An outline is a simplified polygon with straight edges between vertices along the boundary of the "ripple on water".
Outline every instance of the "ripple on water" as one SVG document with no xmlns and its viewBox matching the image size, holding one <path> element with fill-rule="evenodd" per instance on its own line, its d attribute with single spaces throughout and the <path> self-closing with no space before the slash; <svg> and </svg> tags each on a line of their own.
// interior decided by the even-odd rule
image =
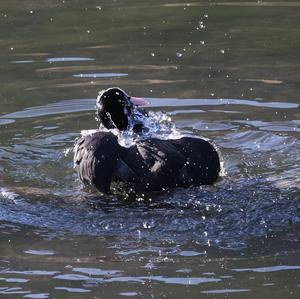
<svg viewBox="0 0 300 299">
<path fill-rule="evenodd" d="M 0 119 L 0 125 L 5 125 L 10 124 L 15 122 L 15 120 L 13 119 Z"/>
<path fill-rule="evenodd" d="M 82 73 L 80 74 L 74 74 L 73 77 L 80 78 L 104 78 L 119 77 L 128 76 L 128 74 L 126 73 Z"/>
<path fill-rule="evenodd" d="M 222 281 L 218 278 L 196 277 L 177 277 L 155 276 L 120 276 L 109 278 L 97 278 L 90 276 L 76 276 L 68 274 L 60 275 L 53 278 L 64 280 L 75 281 L 73 280 L 84 281 L 92 281 L 98 283 L 126 282 L 131 282 L 144 283 L 149 280 L 153 281 L 162 282 L 166 284 L 175 285 L 196 285 Z"/>
<path fill-rule="evenodd" d="M 206 251 L 204 252 L 188 251 L 181 251 L 180 254 L 180 256 L 191 257 L 203 255 L 206 255 Z"/>
<path fill-rule="evenodd" d="M 274 121 L 270 122 L 262 121 L 255 120 L 257 121 L 244 120 L 240 120 L 239 123 L 250 125 L 255 127 L 261 130 L 277 132 L 299 132 L 300 130 L 300 124 L 299 120 L 281 121 Z"/>
<path fill-rule="evenodd" d="M 48 104 L 44 106 L 31 107 L 24 110 L 18 111 L 4 115 L 0 116 L 0 121 L 4 122 L 8 119 L 12 119 L 14 122 L 14 119 L 23 119 L 37 117 L 41 117 L 51 115 L 64 114 L 74 112 L 94 110 L 96 99 L 82 99 L 78 100 L 68 100 L 55 103 Z"/>
<path fill-rule="evenodd" d="M 84 57 L 53 57 L 51 58 L 47 58 L 46 61 L 51 63 L 56 62 L 67 62 L 84 61 L 91 61 L 95 60 L 94 58 Z"/>
<path fill-rule="evenodd" d="M 261 131 L 245 131 L 239 132 L 230 133 L 225 136 L 221 142 L 222 147 L 237 148 L 243 151 L 260 152 L 271 152 L 275 150 L 289 149 L 298 144 L 299 144 L 299 141 L 292 137 L 269 133 Z"/>
<path fill-rule="evenodd" d="M 282 271 L 293 270 L 300 270 L 300 265 L 277 265 L 275 266 L 262 267 L 254 268 L 248 268 L 232 269 L 233 271 L 240 272 L 250 272 L 265 273 Z"/>
<path fill-rule="evenodd" d="M 66 287 L 56 287 L 53 289 L 57 290 L 61 290 L 71 293 L 86 293 L 91 292 L 91 290 L 82 288 L 78 288 Z"/>
<path fill-rule="evenodd" d="M 231 130 L 235 128 L 237 128 L 237 126 L 229 124 L 217 122 L 207 122 L 202 121 L 192 124 L 191 126 L 193 129 L 203 131 L 222 131 Z"/>
<path fill-rule="evenodd" d="M 121 296 L 123 296 L 130 297 L 136 296 L 139 294 L 136 292 L 123 292 L 118 294 Z"/>
<path fill-rule="evenodd" d="M 50 294 L 48 293 L 37 293 L 35 294 L 31 293 L 33 294 L 28 294 L 22 297 L 27 298 L 40 299 L 44 299 L 49 298 Z"/>
<path fill-rule="evenodd" d="M 11 63 L 18 64 L 27 64 L 35 62 L 35 60 L 14 60 L 16 61 L 11 61 Z"/>
<path fill-rule="evenodd" d="M 30 249 L 23 251 L 24 253 L 34 255 L 45 256 L 54 255 L 55 253 L 54 251 L 48 250 L 35 250 Z"/>
<path fill-rule="evenodd" d="M 152 280 L 162 282 L 167 284 L 184 285 L 197 285 L 205 283 L 218 282 L 219 282 L 222 280 L 217 278 L 196 277 L 172 277 L 156 276 L 152 276 L 150 277 L 143 277 L 144 279 L 148 279 L 150 278 Z"/>
<path fill-rule="evenodd" d="M 265 102 L 254 100 L 232 99 L 188 99 L 166 98 L 146 98 L 146 100 L 150 102 L 150 107 L 173 107 L 196 106 L 210 106 L 235 105 L 248 106 L 268 108 L 289 109 L 298 108 L 299 104 L 295 103 L 285 102 Z"/>
<path fill-rule="evenodd" d="M 0 277 L 0 281 L 3 281 L 11 283 L 25 283 L 31 280 L 28 279 L 20 278 L 8 278 Z"/>
<path fill-rule="evenodd" d="M 85 281 L 91 279 L 91 277 L 83 275 L 75 274 L 63 274 L 55 276 L 52 278 L 61 280 L 76 281 Z"/>
<path fill-rule="evenodd" d="M 250 289 L 214 289 L 216 290 L 201 291 L 201 293 L 206 294 L 222 294 L 237 293 L 248 292 L 252 290 Z"/>
<path fill-rule="evenodd" d="M 28 270 L 24 271 L 10 270 L 0 270 L 0 274 L 17 274 L 29 276 L 51 276 L 55 275 L 59 273 L 58 271 L 54 271 L 40 270 Z"/>
<path fill-rule="evenodd" d="M 174 111 L 173 114 L 180 113 L 177 107 L 200 106 L 208 106 L 239 105 L 243 106 L 246 105 L 258 107 L 286 109 L 298 108 L 300 106 L 296 103 L 282 102 L 264 102 L 252 100 L 228 99 L 185 99 L 163 98 L 145 98 L 148 102 L 147 107 L 154 108 L 173 107 Z M 57 114 L 64 114 L 72 112 L 87 111 L 94 110 L 96 99 L 79 99 L 65 100 L 37 107 L 29 107 L 22 111 L 18 111 L 0 116 L 0 125 L 14 122 L 14 119 L 23 118 L 38 117 Z M 191 112 L 202 112 L 202 110 L 196 110 L 191 110 Z M 294 120 L 295 126 L 299 125 L 298 121 Z M 190 110 L 183 110 L 182 113 L 185 113 Z M 233 113 L 239 113 L 239 111 L 234 111 Z M 86 74 L 90 76 L 94 74 Z"/>
<path fill-rule="evenodd" d="M 91 209 L 87 199 L 83 199 L 81 203 L 77 201 L 63 203 L 55 200 L 46 202 L 34 202 L 22 200 L 17 203 L 11 202 L 0 202 L 0 218 L 4 220 L 62 231 L 69 231 L 76 234 L 85 235 L 118 236 L 151 240 L 168 240 L 179 244 L 188 240 L 194 240 L 203 245 L 212 245 L 228 249 L 240 249 L 245 248 L 247 240 L 252 237 L 265 235 L 273 230 L 278 231 L 285 229 L 298 214 L 297 196 L 291 193 L 276 189 L 264 181 L 246 180 L 235 184 L 234 190 L 226 183 L 212 189 L 206 188 L 190 188 L 188 195 L 185 189 L 175 190 L 168 194 L 159 195 L 150 202 L 127 203 L 118 201 L 99 201 L 96 208 Z M 80 272 L 88 274 L 94 271 L 100 275 L 106 270 L 77 268 Z M 86 277 L 72 274 L 73 279 L 86 279 Z M 199 253 L 185 251 L 184 255 L 195 254 Z M 123 250 L 119 254 L 126 255 L 131 253 Z M 156 250 L 156 249 L 143 248 L 147 251 Z M 144 223 L 151 223 L 151 226 L 145 226 Z M 45 275 L 55 275 L 52 273 L 45 273 Z M 25 272 L 29 275 L 33 272 Z"/>
<path fill-rule="evenodd" d="M 0 289 L 0 294 L 5 295 L 10 295 L 23 294 L 27 294 L 31 293 L 30 291 L 26 291 L 24 290 L 20 287 L 5 287 Z"/>
<path fill-rule="evenodd" d="M 110 276 L 118 274 L 119 274 L 123 271 L 117 270 L 103 270 L 96 268 L 86 268 L 77 267 L 73 268 L 73 271 L 78 272 L 79 272 L 90 275 L 103 276 Z"/>
</svg>

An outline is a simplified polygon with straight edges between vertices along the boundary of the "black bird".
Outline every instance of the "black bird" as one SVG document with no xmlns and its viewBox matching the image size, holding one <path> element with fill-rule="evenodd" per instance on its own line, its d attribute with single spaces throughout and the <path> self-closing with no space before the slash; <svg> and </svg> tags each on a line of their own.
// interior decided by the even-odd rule
<svg viewBox="0 0 300 299">
<path fill-rule="evenodd" d="M 163 140 L 158 138 L 148 138 L 137 140 L 131 147 L 124 147 L 119 144 L 118 137 L 108 130 L 100 131 L 80 137 L 75 143 L 74 164 L 81 180 L 86 184 L 92 185 L 101 192 L 110 193 L 111 181 L 122 181 L 135 190 L 140 191 L 157 191 L 175 187 L 186 187 L 204 184 L 212 184 L 217 180 L 220 170 L 220 161 L 216 149 L 207 141 L 199 138 L 185 137 L 178 139 Z M 118 88 L 110 88 L 98 94 L 97 103 L 97 113 L 100 121 L 106 129 L 116 129 L 120 131 L 132 130 L 138 134 L 142 134 L 143 130 L 148 130 L 144 126 L 139 115 L 147 116 L 146 112 L 140 111 L 129 96 L 122 90 Z"/>
</svg>

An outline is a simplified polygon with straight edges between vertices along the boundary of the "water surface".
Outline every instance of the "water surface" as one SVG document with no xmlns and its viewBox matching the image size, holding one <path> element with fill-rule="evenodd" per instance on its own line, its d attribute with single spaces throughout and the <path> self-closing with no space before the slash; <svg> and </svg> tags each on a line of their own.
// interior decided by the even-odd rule
<svg viewBox="0 0 300 299">
<path fill-rule="evenodd" d="M 218 297 L 253 298 L 297 298 L 300 293 L 299 229 L 300 215 L 300 134 L 299 59 L 300 33 L 299 25 L 300 9 L 298 1 L 203 1 L 188 3 L 177 1 L 52 1 L 15 1 L 2 0 L 0 6 L 1 83 L 0 100 L 0 228 L 0 295 L 20 298 L 89 298 L 94 297 L 175 298 Z M 224 166 L 222 178 L 214 185 L 127 197 L 121 194 L 105 196 L 82 186 L 73 170 L 73 143 L 82 130 L 97 129 L 95 118 L 95 100 L 99 90 L 111 86 L 119 86 L 133 95 L 146 98 L 149 103 L 146 109 L 167 112 L 181 132 L 210 139 L 218 147 Z"/>
</svg>

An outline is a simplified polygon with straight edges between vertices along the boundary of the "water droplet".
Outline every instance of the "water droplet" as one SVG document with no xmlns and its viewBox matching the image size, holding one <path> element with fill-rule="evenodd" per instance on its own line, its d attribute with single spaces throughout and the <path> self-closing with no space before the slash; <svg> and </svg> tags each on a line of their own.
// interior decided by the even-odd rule
<svg viewBox="0 0 300 299">
<path fill-rule="evenodd" d="M 199 26 L 197 26 L 201 29 L 205 29 L 207 27 L 205 26 L 203 21 L 199 21 Z"/>
<path fill-rule="evenodd" d="M 225 53 L 225 50 L 224 51 L 223 49 L 219 51 L 223 54 Z"/>
<path fill-rule="evenodd" d="M 151 55 L 153 58 L 155 55 L 155 53 L 152 52 Z"/>
<path fill-rule="evenodd" d="M 180 58 L 181 56 L 182 58 L 183 54 L 178 52 L 177 51 L 176 56 Z"/>
</svg>

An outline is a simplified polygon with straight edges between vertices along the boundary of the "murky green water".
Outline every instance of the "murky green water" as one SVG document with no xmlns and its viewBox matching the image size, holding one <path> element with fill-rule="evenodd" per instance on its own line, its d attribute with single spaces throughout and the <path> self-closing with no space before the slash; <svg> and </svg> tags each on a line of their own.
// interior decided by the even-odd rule
<svg viewBox="0 0 300 299">
<path fill-rule="evenodd" d="M 299 74 L 300 26 L 300 1 L 201 1 L 188 4 L 177 1 L 114 1 L 2 0 L 0 4 L 0 130 L 0 293 L 3 298 L 183 298 L 298 298 L 300 294 L 300 199 L 300 90 Z M 82 186 L 73 170 L 72 159 L 73 142 L 81 130 L 97 128 L 94 116 L 95 99 L 99 89 L 117 85 L 135 96 L 147 97 L 150 110 L 168 112 L 180 130 L 210 139 L 220 150 L 226 173 L 215 186 L 173 190 L 169 192 L 146 195 L 151 201 L 127 201 L 121 196 L 103 196 Z"/>
</svg>

